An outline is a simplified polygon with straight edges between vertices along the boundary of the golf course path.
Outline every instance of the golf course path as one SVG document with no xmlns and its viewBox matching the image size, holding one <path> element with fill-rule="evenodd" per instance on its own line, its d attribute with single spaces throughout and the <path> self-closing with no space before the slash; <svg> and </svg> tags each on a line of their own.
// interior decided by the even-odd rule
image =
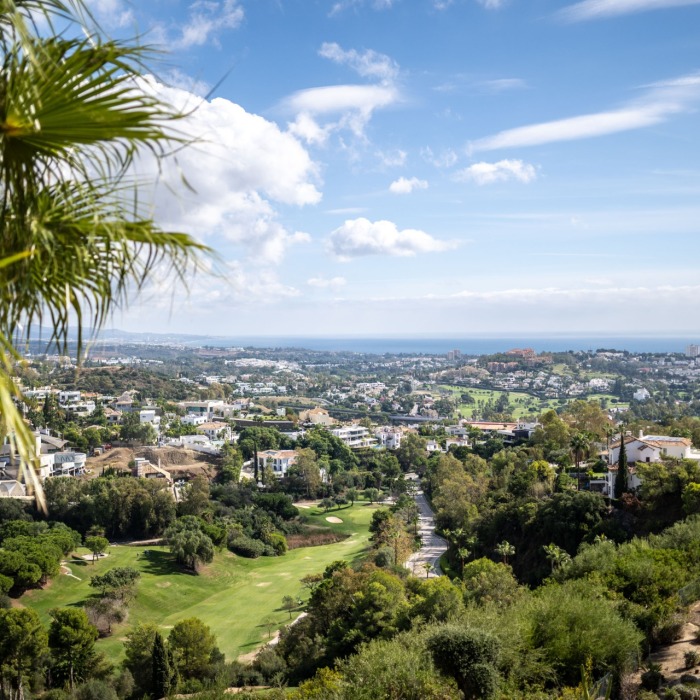
<svg viewBox="0 0 700 700">
<path fill-rule="evenodd" d="M 415 552 L 405 563 L 405 567 L 409 569 L 418 577 L 426 575 L 425 567 L 428 563 L 433 567 L 427 574 L 428 578 L 442 575 L 439 563 L 440 558 L 448 547 L 447 541 L 435 533 L 435 525 L 434 514 L 423 491 L 419 489 L 416 493 L 415 498 L 419 511 L 419 520 L 418 524 L 419 534 L 423 543 L 419 551 Z"/>
</svg>

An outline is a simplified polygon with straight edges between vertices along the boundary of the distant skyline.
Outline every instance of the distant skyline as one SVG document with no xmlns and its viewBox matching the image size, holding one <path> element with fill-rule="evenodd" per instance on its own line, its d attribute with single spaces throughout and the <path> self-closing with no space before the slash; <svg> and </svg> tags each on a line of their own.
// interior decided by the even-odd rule
<svg viewBox="0 0 700 700">
<path fill-rule="evenodd" d="M 165 50 L 145 88 L 192 113 L 178 128 L 199 140 L 158 171 L 146 156 L 138 165 L 146 199 L 152 197 L 154 215 L 163 226 L 192 233 L 219 252 L 218 277 L 198 274 L 187 293 L 166 280 L 112 320 L 114 326 L 139 331 L 235 335 L 348 336 L 573 333 L 694 335 L 699 328 L 700 128 L 700 0 L 410 0 L 225 0 L 208 2 L 91 0 L 88 4 L 107 31 L 117 37 L 136 34 Z"/>
</svg>

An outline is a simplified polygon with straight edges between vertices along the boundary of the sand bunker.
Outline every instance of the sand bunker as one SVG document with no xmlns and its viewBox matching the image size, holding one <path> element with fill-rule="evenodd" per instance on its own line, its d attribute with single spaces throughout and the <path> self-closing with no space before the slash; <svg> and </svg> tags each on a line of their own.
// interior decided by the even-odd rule
<svg viewBox="0 0 700 700">
<path fill-rule="evenodd" d="M 344 521 L 343 520 L 337 517 L 333 516 L 329 516 L 325 518 L 327 522 L 334 523 L 341 523 Z"/>
</svg>

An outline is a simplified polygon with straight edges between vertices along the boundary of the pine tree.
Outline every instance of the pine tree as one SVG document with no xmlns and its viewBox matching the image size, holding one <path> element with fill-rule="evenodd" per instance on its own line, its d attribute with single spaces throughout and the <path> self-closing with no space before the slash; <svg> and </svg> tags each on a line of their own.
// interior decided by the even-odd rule
<svg viewBox="0 0 700 700">
<path fill-rule="evenodd" d="M 626 451 L 624 429 L 621 432 L 621 440 L 618 461 L 618 467 L 614 487 L 614 495 L 616 499 L 619 499 L 623 493 L 627 492 L 628 470 Z"/>
<path fill-rule="evenodd" d="M 171 687 L 172 671 L 170 661 L 170 656 L 166 648 L 164 640 L 160 633 L 155 634 L 153 648 L 153 684 L 154 696 L 157 698 L 167 697 L 173 688 Z"/>
</svg>

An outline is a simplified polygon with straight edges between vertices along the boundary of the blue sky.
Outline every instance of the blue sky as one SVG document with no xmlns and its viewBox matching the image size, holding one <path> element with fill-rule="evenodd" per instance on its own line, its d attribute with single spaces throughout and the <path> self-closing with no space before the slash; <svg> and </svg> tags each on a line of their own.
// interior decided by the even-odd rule
<svg viewBox="0 0 700 700">
<path fill-rule="evenodd" d="M 90 6 L 112 36 L 139 35 L 165 50 L 145 88 L 191 113 L 185 129 L 199 141 L 164 166 L 160 178 L 146 157 L 140 165 L 155 215 L 164 226 L 192 233 L 219 251 L 218 276 L 197 275 L 188 292 L 163 279 L 113 323 L 125 329 L 249 335 L 445 335 L 582 332 L 699 334 L 700 282 L 697 268 L 700 220 L 700 0 L 277 0 L 228 0 L 190 3 L 179 0 L 92 0 Z"/>
</svg>

